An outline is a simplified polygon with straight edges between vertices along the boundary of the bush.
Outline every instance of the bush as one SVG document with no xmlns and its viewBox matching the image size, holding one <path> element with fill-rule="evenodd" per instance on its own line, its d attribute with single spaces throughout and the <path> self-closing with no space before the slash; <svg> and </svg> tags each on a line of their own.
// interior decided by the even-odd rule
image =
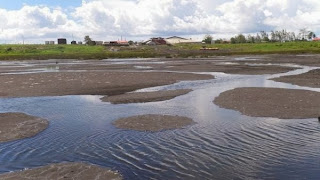
<svg viewBox="0 0 320 180">
<path fill-rule="evenodd" d="M 13 50 L 12 47 L 10 47 L 6 49 L 6 52 L 9 52 Z"/>
</svg>

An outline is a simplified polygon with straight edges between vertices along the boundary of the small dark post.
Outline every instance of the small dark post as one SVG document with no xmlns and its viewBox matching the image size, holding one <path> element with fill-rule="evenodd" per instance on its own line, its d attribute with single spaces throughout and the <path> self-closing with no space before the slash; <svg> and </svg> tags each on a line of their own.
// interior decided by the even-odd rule
<svg viewBox="0 0 320 180">
<path fill-rule="evenodd" d="M 320 117 L 318 117 L 318 121 L 320 122 Z"/>
</svg>

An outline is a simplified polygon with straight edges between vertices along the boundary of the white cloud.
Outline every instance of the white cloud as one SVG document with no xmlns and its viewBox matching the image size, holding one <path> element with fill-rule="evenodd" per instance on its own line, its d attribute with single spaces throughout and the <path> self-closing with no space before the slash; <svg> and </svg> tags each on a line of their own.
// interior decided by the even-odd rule
<svg viewBox="0 0 320 180">
<path fill-rule="evenodd" d="M 221 0 L 214 1 L 210 0 L 163 0 L 159 1 L 149 0 L 83 0 L 82 5 L 73 9 L 64 10 L 62 8 L 55 8 L 43 6 L 30 6 L 26 5 L 22 8 L 18 10 L 10 10 L 0 9 L 0 43 L 5 41 L 20 42 L 23 35 L 30 42 L 42 42 L 48 39 L 55 39 L 62 36 L 70 39 L 73 33 L 77 40 L 81 40 L 86 35 L 90 35 L 94 39 L 109 40 L 124 36 L 136 40 L 151 36 L 167 36 L 174 35 L 195 36 L 209 33 L 221 37 L 222 34 L 253 33 L 262 30 L 270 31 L 274 29 L 278 30 L 280 29 L 297 30 L 303 28 L 308 28 L 319 33 L 320 23 L 320 1 L 316 0 Z"/>
</svg>

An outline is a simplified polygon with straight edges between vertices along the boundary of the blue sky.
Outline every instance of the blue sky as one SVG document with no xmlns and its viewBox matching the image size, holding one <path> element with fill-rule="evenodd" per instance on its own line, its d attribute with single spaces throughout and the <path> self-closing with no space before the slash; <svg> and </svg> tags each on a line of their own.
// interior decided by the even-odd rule
<svg viewBox="0 0 320 180">
<path fill-rule="evenodd" d="M 74 36 L 75 40 L 83 40 L 84 35 L 89 35 L 95 40 L 118 40 L 121 36 L 127 39 L 139 41 L 158 36 L 181 36 L 201 40 L 206 34 L 210 34 L 215 38 L 229 38 L 241 33 L 246 34 L 255 34 L 261 31 L 282 30 L 293 31 L 298 35 L 300 29 L 306 29 L 320 35 L 320 0 L 0 0 L 0 43 L 8 42 L 17 43 L 21 43 L 22 36 L 27 42 L 34 43 L 42 43 L 47 40 L 56 40 L 57 37 L 64 37 L 68 38 Z"/>
<path fill-rule="evenodd" d="M 36 5 L 42 5 L 52 7 L 58 7 L 56 6 L 63 7 L 77 7 L 81 6 L 82 1 L 80 0 L 0 0 L 0 8 L 11 10 L 17 10 L 22 8 L 24 4 L 33 6 Z"/>
</svg>

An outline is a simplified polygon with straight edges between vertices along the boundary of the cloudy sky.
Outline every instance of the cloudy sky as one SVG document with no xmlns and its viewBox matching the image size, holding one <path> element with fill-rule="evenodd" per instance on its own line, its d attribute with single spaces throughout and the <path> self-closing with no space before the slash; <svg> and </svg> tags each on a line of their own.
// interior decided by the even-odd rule
<svg viewBox="0 0 320 180">
<path fill-rule="evenodd" d="M 317 34 L 320 34 L 320 0 L 9 0 L 0 0 L 0 43 L 21 43 L 24 38 L 27 43 L 42 43 L 46 40 L 54 40 L 58 37 L 65 37 L 71 40 L 73 35 L 75 40 L 82 40 L 85 35 L 89 35 L 95 40 L 117 40 L 122 36 L 129 40 L 143 40 L 149 37 L 156 36 L 164 36 L 164 37 L 176 35 L 186 37 L 191 37 L 200 39 L 206 34 L 212 34 L 215 38 L 228 37 L 241 33 L 254 33 L 262 30 L 266 31 L 286 29 L 290 31 L 297 31 L 303 28 L 313 31 Z"/>
</svg>

